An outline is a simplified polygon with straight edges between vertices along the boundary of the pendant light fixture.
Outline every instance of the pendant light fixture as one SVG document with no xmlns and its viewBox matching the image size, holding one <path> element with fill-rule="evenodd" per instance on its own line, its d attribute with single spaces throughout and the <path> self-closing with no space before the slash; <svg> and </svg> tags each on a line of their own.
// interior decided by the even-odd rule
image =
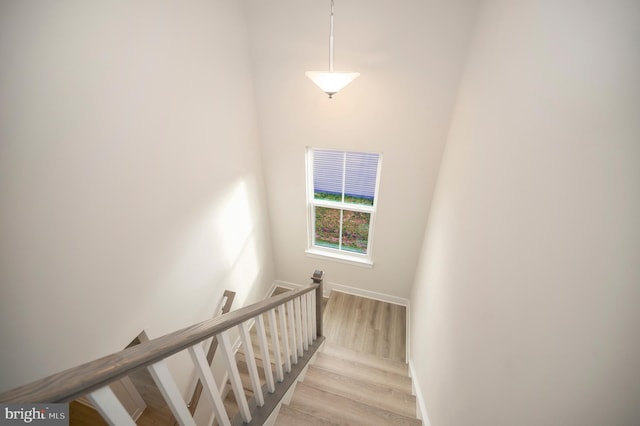
<svg viewBox="0 0 640 426">
<path fill-rule="evenodd" d="M 329 72 L 313 71 L 306 72 L 306 76 L 310 78 L 320 89 L 327 93 L 330 98 L 339 91 L 360 75 L 358 72 L 334 72 L 333 58 L 334 54 L 334 0 L 331 0 L 330 19 L 329 55 Z"/>
</svg>

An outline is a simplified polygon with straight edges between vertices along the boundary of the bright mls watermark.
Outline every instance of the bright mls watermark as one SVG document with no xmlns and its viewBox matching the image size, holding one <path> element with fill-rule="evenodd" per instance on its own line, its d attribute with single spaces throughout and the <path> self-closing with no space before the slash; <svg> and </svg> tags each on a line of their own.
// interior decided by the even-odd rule
<svg viewBox="0 0 640 426">
<path fill-rule="evenodd" d="M 69 425 L 69 405 L 65 403 L 35 404 L 24 403 L 22 404 L 0 404 L 0 425 L 23 425 L 27 424 L 47 426 L 50 425 L 56 426 Z"/>
</svg>

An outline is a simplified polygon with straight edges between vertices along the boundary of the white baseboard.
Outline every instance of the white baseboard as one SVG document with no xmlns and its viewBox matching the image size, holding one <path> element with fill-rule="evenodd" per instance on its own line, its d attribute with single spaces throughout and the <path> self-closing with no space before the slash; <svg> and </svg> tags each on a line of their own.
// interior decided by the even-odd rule
<svg viewBox="0 0 640 426">
<path fill-rule="evenodd" d="M 406 306 L 406 327 L 405 334 L 406 332 L 405 343 L 406 341 L 405 348 L 405 358 L 408 362 L 411 358 L 411 304 L 409 300 Z"/>
<path fill-rule="evenodd" d="M 289 289 L 299 289 L 307 286 L 303 285 L 279 280 L 275 280 L 273 284 L 269 293 L 269 295 L 273 294 L 274 291 L 276 287 L 283 287 Z M 323 295 L 327 296 L 328 294 L 325 287 L 325 294 Z"/>
<path fill-rule="evenodd" d="M 404 306 L 409 306 L 409 299 L 399 297 L 376 292 L 368 290 L 331 282 L 324 282 L 324 296 L 328 297 L 331 291 L 336 291 L 349 294 L 399 305 Z M 297 289 L 307 286 L 284 281 L 276 280 L 272 286 L 271 294 L 277 286 L 293 289 Z"/>
<path fill-rule="evenodd" d="M 422 421 L 423 426 L 431 426 L 428 416 L 426 405 L 422 391 L 419 384 L 416 379 L 413 361 L 411 359 L 409 362 L 409 372 L 412 379 L 412 390 L 416 398 L 416 410 L 417 418 Z"/>
<path fill-rule="evenodd" d="M 376 292 L 368 290 L 335 283 L 327 282 L 325 286 L 331 291 L 336 291 L 380 301 L 403 306 L 407 306 L 409 303 L 408 299 Z"/>
</svg>

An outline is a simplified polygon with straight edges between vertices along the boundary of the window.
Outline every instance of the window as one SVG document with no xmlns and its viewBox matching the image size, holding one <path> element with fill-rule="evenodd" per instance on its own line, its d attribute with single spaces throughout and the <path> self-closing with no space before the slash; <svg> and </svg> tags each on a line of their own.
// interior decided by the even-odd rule
<svg viewBox="0 0 640 426">
<path fill-rule="evenodd" d="M 336 151 L 309 148 L 307 152 L 307 190 L 309 222 L 309 245 L 307 253 L 332 257 L 338 259 L 372 265 L 372 241 L 377 201 L 377 192 L 382 155 L 375 153 Z"/>
</svg>

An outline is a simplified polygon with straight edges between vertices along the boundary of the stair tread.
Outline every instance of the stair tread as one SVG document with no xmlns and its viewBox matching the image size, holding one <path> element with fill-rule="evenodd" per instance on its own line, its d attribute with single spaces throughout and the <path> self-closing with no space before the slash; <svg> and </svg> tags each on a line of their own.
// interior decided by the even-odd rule
<svg viewBox="0 0 640 426">
<path fill-rule="evenodd" d="M 290 406 L 282 405 L 275 423 L 276 426 L 295 426 L 306 425 L 329 426 L 337 426 L 338 424 L 322 418 L 312 416 L 304 412 Z"/>
<path fill-rule="evenodd" d="M 410 392 L 398 390 L 381 383 L 375 383 L 369 380 L 357 379 L 340 374 L 316 368 L 313 365 L 309 367 L 304 379 L 304 384 L 360 402 L 379 407 L 402 415 L 415 417 L 416 411 L 416 399 Z"/>
<path fill-rule="evenodd" d="M 336 424 L 341 425 L 421 425 L 420 421 L 414 418 L 396 413 L 374 406 L 370 405 L 307 385 L 303 382 L 298 383 L 291 402 L 290 407 L 316 418 Z"/>
<path fill-rule="evenodd" d="M 261 352 L 258 347 L 254 347 L 254 357 L 258 365 L 262 365 L 263 361 L 263 357 Z M 246 360 L 245 350 L 241 347 L 236 354 L 236 359 L 241 360 Z M 275 357 L 273 352 L 270 347 L 269 354 L 269 360 L 272 366 L 275 367 Z M 281 352 L 281 360 L 283 356 Z"/>
<path fill-rule="evenodd" d="M 237 364 L 241 382 L 246 394 L 253 393 L 253 388 L 250 376 L 248 370 L 248 366 L 244 360 L 237 360 Z M 259 364 L 257 368 L 261 387 L 266 383 L 265 374 L 263 369 Z M 247 396 L 248 399 L 251 396 Z"/>
<path fill-rule="evenodd" d="M 363 364 L 356 361 L 341 358 L 320 352 L 316 358 L 313 368 L 324 370 L 346 376 L 351 378 L 363 380 L 388 386 L 403 392 L 411 393 L 412 386 L 410 377 L 370 365 Z"/>
<path fill-rule="evenodd" d="M 381 358 L 375 355 L 358 351 L 334 344 L 326 342 L 322 352 L 327 355 L 331 355 L 343 359 L 360 363 L 369 366 L 378 368 L 404 376 L 408 376 L 408 368 L 407 364 L 401 361 L 393 360 L 385 358 Z"/>
<path fill-rule="evenodd" d="M 254 353 L 254 357 L 258 360 L 262 361 L 263 357 L 260 348 L 259 344 L 256 339 L 252 339 L 252 348 Z M 268 350 L 269 349 L 268 355 L 271 362 L 273 365 L 275 362 L 275 355 L 271 340 L 269 336 Z M 280 345 L 280 351 L 281 359 L 285 358 L 284 357 L 284 348 Z M 237 353 L 244 355 L 244 347 L 241 346 Z M 290 346 L 290 353 L 293 354 L 294 348 Z"/>
</svg>

